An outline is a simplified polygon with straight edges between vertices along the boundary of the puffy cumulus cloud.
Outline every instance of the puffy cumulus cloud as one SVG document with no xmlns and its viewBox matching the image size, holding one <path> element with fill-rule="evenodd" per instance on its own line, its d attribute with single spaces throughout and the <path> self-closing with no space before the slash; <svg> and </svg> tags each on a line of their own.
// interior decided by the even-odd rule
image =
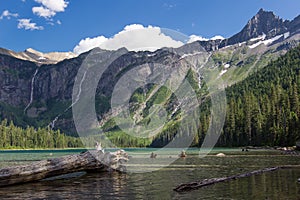
<svg viewBox="0 0 300 200">
<path fill-rule="evenodd" d="M 132 24 L 130 25 L 125 26 L 123 31 L 122 32 L 130 31 L 135 30 L 146 28 L 142 25 L 140 24 Z M 150 28 L 153 26 L 149 26 Z"/>
<path fill-rule="evenodd" d="M 41 26 L 37 26 L 37 24 L 32 22 L 31 23 L 31 19 L 19 19 L 18 22 L 19 20 L 18 27 L 17 25 L 18 29 L 33 30 L 42 30 L 45 29 Z"/>
<path fill-rule="evenodd" d="M 64 0 L 36 0 L 34 1 L 41 4 L 41 6 L 35 7 L 32 8 L 32 12 L 37 15 L 41 17 L 48 18 L 50 18 L 56 15 L 57 12 L 64 12 L 68 5 L 68 2 Z"/>
<path fill-rule="evenodd" d="M 213 37 L 209 40 L 222 40 L 226 39 L 222 36 L 218 35 Z"/>
<path fill-rule="evenodd" d="M 40 3 L 45 7 L 55 12 L 64 12 L 66 7 L 68 6 L 68 2 L 64 0 L 34 0 L 38 3 Z"/>
<path fill-rule="evenodd" d="M 188 39 L 187 43 L 191 43 L 197 41 L 208 41 L 209 39 L 199 36 L 196 35 L 192 35 L 189 37 L 189 41 Z"/>
<path fill-rule="evenodd" d="M 110 38 L 107 38 L 103 36 L 99 36 L 94 38 L 87 38 L 80 41 L 78 45 L 74 49 L 74 53 L 79 54 L 85 52 L 96 47 L 99 47 L 103 49 L 112 50 L 116 50 L 120 48 L 124 47 L 131 51 L 135 51 L 144 50 L 154 51 L 160 48 L 165 47 L 174 47 L 174 48 L 182 46 L 184 43 L 177 41 L 166 35 L 162 33 L 161 28 L 152 26 L 145 27 L 139 24 L 133 24 L 127 26 L 121 31 Z"/>
<path fill-rule="evenodd" d="M 78 45 L 74 48 L 74 52 L 77 54 L 79 54 L 87 51 L 97 47 L 100 47 L 101 45 L 102 44 L 108 40 L 106 37 L 102 36 L 97 36 L 99 37 L 91 38 L 86 38 L 80 41 Z"/>
<path fill-rule="evenodd" d="M 18 13 L 12 13 L 7 10 L 4 10 L 1 15 L 0 17 L 0 21 L 1 20 L 5 18 L 10 19 L 11 17 L 15 17 L 15 18 L 19 16 Z"/>
<path fill-rule="evenodd" d="M 213 37 L 209 39 L 207 38 L 203 38 L 205 37 L 195 35 L 191 35 L 189 38 L 188 42 L 186 43 L 191 43 L 197 41 L 202 41 L 217 40 L 224 40 L 225 38 L 219 35 Z"/>
<path fill-rule="evenodd" d="M 33 7 L 32 10 L 33 13 L 41 17 L 48 18 L 53 17 L 56 13 L 53 11 L 49 9 L 45 8 L 41 6 L 42 7 Z"/>
</svg>

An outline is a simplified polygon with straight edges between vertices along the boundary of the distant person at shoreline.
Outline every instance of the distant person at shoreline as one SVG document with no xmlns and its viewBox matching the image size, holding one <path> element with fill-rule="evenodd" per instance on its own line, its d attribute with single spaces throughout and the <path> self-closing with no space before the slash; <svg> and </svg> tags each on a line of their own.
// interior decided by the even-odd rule
<svg viewBox="0 0 300 200">
<path fill-rule="evenodd" d="M 150 158 L 156 158 L 157 154 L 155 154 L 152 152 L 150 156 Z"/>
<path fill-rule="evenodd" d="M 182 150 L 179 156 L 182 158 L 186 157 L 187 155 L 185 150 Z"/>
</svg>

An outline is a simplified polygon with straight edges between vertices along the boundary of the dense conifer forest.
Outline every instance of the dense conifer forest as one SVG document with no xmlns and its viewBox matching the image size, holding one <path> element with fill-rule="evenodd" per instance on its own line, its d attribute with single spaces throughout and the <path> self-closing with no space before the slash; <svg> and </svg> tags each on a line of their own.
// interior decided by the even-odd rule
<svg viewBox="0 0 300 200">
<path fill-rule="evenodd" d="M 270 63 L 265 67 L 248 76 L 245 80 L 226 88 L 227 102 L 227 107 L 225 124 L 220 138 L 218 142 L 218 146 L 225 146 L 229 147 L 250 145 L 255 146 L 294 146 L 296 141 L 300 139 L 300 98 L 300 47 L 291 50 L 285 55 Z M 207 100 L 201 105 L 200 126 L 193 125 L 185 131 L 197 131 L 197 135 L 193 144 L 195 146 L 201 146 L 210 122 L 210 101 L 208 96 Z M 161 146 L 169 142 L 173 137 L 176 132 L 176 126 L 168 128 L 161 134 L 153 140 L 152 146 Z"/>
</svg>

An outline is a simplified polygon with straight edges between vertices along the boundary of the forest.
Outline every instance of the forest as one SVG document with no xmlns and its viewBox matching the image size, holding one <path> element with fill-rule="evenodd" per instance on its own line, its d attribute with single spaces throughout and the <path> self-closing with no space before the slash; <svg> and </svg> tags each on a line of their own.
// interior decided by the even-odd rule
<svg viewBox="0 0 300 200">
<path fill-rule="evenodd" d="M 223 133 L 219 141 L 219 145 L 224 146 L 241 146 L 245 145 L 262 146 L 294 146 L 296 142 L 300 137 L 299 131 L 300 125 L 299 119 L 300 115 L 300 103 L 299 99 L 300 91 L 300 77 L 299 73 L 300 67 L 300 46 L 290 51 L 285 55 L 279 58 L 275 61 L 270 62 L 267 66 L 249 76 L 245 80 L 226 89 L 227 100 L 228 104 L 227 115 L 225 125 L 223 129 Z"/>
<path fill-rule="evenodd" d="M 300 98 L 300 77 L 299 73 L 300 69 L 300 46 L 298 46 L 276 60 L 271 62 L 265 67 L 257 71 L 250 75 L 244 80 L 231 86 L 226 88 L 227 104 L 225 123 L 220 137 L 217 146 L 224 146 L 228 147 L 241 146 L 294 146 L 296 141 L 300 139 Z M 208 95 L 201 106 L 200 121 L 199 125 L 193 125 L 185 131 L 198 131 L 192 146 L 201 146 L 210 123 L 210 99 Z M 151 146 L 162 146 L 170 141 L 176 133 L 176 126 L 172 126 L 164 130 L 161 134 L 154 138 Z"/>
<path fill-rule="evenodd" d="M 58 130 L 54 131 L 49 128 L 40 128 L 36 129 L 33 127 L 29 126 L 25 128 L 18 127 L 14 125 L 13 121 L 8 122 L 5 118 L 0 125 L 0 149 L 43 149 L 48 148 L 46 149 L 61 148 L 74 148 L 83 147 L 80 138 L 71 137 L 63 134 Z"/>
</svg>

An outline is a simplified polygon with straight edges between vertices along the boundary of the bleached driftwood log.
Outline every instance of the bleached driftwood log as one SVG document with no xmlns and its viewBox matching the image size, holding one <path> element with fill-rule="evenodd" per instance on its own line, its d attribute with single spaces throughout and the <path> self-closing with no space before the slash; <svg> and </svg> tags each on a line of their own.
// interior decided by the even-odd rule
<svg viewBox="0 0 300 200">
<path fill-rule="evenodd" d="M 267 168 L 250 172 L 242 174 L 236 175 L 231 176 L 227 177 L 216 178 L 206 179 L 199 181 L 188 183 L 182 184 L 173 189 L 175 190 L 173 191 L 181 192 L 193 190 L 198 189 L 205 186 L 211 185 L 222 182 L 233 180 L 241 178 L 248 177 L 254 175 L 261 174 L 267 172 L 269 172 L 284 168 L 290 168 L 287 166 L 285 167 L 277 167 Z"/>
<path fill-rule="evenodd" d="M 128 161 L 128 154 L 122 150 L 112 153 L 108 152 L 104 153 L 101 151 L 94 151 L 87 151 L 79 154 L 71 155 L 45 160 L 33 162 L 33 163 L 26 165 L 10 167 L 0 169 L 0 187 L 17 184 L 35 181 L 55 176 L 71 173 L 82 171 L 102 171 L 113 170 L 126 171 L 125 167 L 123 163 Z"/>
</svg>

